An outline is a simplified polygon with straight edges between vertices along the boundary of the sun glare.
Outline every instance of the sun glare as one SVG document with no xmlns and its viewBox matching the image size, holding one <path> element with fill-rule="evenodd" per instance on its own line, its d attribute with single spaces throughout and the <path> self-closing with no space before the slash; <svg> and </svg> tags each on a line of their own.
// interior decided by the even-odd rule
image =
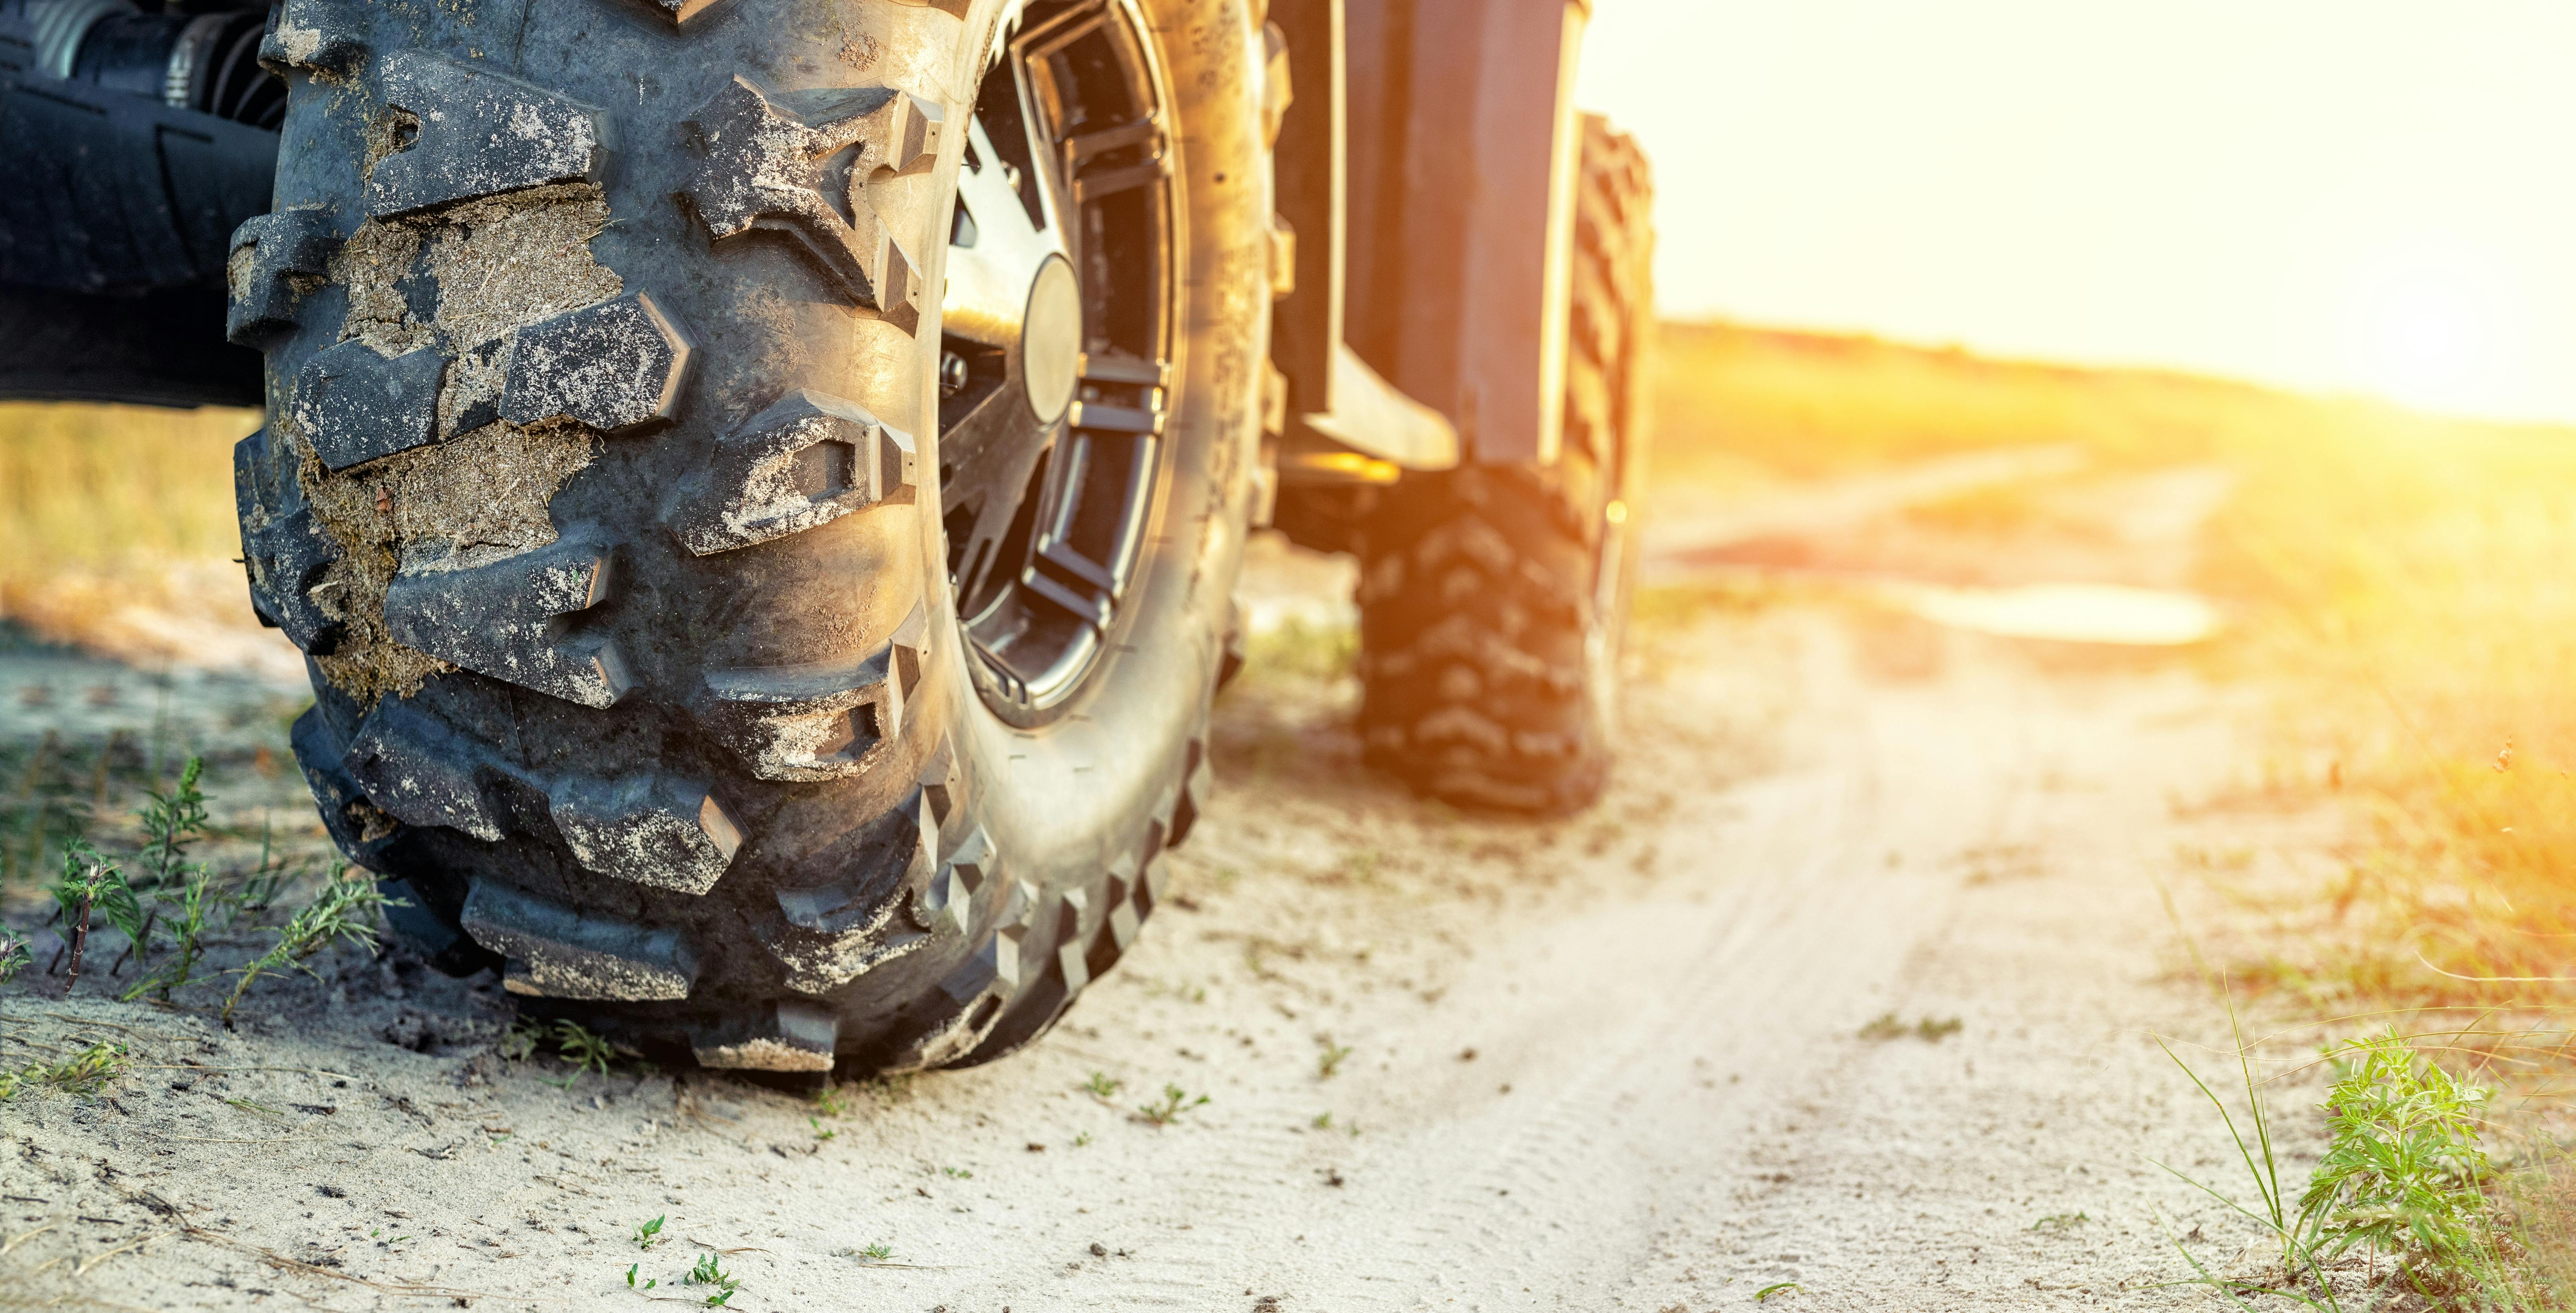
<svg viewBox="0 0 2576 1313">
<path fill-rule="evenodd" d="M 1979 352 L 2088 363 L 2164 366 L 2494 418 L 2576 420 L 2576 216 L 2576 176 L 2549 165 L 2576 136 L 2576 89 L 2564 53 L 2576 47 L 2576 7 L 2561 0 L 2495 0 L 2474 18 L 2406 0 L 2169 0 L 2153 6 L 2066 5 L 2058 0 L 1804 0 L 1788 5 L 1623 0 L 1596 6 L 1581 94 L 1637 132 L 1657 170 L 1657 298 L 1676 314 L 1960 344 Z"/>
<path fill-rule="evenodd" d="M 2376 254 L 2355 271 L 2344 318 L 2344 349 L 2351 375 L 2368 381 L 2370 390 L 2426 408 L 2475 410 L 2494 408 L 2515 389 L 2525 348 L 2513 287 L 2473 245 L 2426 240 Z"/>
</svg>

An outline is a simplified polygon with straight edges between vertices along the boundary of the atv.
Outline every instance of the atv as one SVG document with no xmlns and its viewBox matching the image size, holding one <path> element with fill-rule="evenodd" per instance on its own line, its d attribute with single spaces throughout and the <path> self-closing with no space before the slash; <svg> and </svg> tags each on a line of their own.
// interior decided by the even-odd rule
<svg viewBox="0 0 2576 1313">
<path fill-rule="evenodd" d="M 0 0 L 0 150 L 18 181 L 0 194 L 0 396 L 263 407 L 267 422 L 235 451 L 236 494 L 252 605 L 306 655 L 316 702 L 293 726 L 293 748 L 338 848 L 382 881 L 396 928 L 426 960 L 457 974 L 495 969 L 526 1012 L 580 1022 L 639 1054 L 793 1080 L 982 1063 L 1031 1042 L 1128 949 L 1167 894 L 1167 859 L 1208 805 L 1210 702 L 1243 661 L 1246 618 L 1232 591 L 1250 529 L 1359 557 L 1363 750 L 1383 770 L 1456 805 L 1555 814 L 1603 788 L 1644 447 L 1650 191 L 1641 155 L 1569 96 L 1585 0 L 171 0 Z"/>
</svg>

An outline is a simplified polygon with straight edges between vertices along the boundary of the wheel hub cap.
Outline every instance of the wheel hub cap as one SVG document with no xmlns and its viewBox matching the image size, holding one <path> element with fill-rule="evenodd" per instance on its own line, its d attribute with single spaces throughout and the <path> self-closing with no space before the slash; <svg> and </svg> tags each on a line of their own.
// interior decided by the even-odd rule
<svg viewBox="0 0 2576 1313">
<path fill-rule="evenodd" d="M 1051 425 L 1064 415 L 1073 395 L 1079 367 L 1082 326 L 1082 298 L 1070 264 L 1060 256 L 1050 256 L 1042 263 L 1029 291 L 1019 343 L 1021 370 L 1029 409 L 1038 424 Z"/>
</svg>

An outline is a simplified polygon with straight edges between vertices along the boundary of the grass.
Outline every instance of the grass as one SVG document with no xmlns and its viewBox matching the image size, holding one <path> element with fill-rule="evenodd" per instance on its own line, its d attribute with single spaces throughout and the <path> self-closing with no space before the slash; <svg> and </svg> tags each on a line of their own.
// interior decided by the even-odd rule
<svg viewBox="0 0 2576 1313">
<path fill-rule="evenodd" d="M 1331 1079 L 1337 1074 L 1340 1064 L 1350 1056 L 1353 1050 L 1350 1046 L 1337 1045 L 1329 1035 L 1318 1036 L 1319 1052 L 1317 1065 L 1319 1079 Z"/>
<path fill-rule="evenodd" d="M 257 412 L 213 408 L 185 411 L 133 407 L 0 403 L 0 615 L 70 640 L 93 635 L 124 606 L 140 601 L 196 612 L 212 609 L 248 612 L 238 584 L 239 535 L 231 495 L 231 446 L 259 425 Z M 235 587 L 200 601 L 198 582 L 219 570 L 231 573 Z"/>
<path fill-rule="evenodd" d="M 1864 1024 L 1857 1033 L 1857 1037 L 1865 1041 L 1880 1042 L 1909 1037 L 1929 1043 L 1937 1043 L 1963 1029 L 1963 1021 L 1955 1017 L 1937 1019 L 1927 1015 L 1910 1024 L 1902 1022 L 1893 1011 L 1884 1013 Z"/>
<path fill-rule="evenodd" d="M 1193 1100 L 1181 1086 L 1167 1083 L 1159 1100 L 1137 1107 L 1136 1114 L 1138 1119 L 1154 1126 L 1169 1126 L 1185 1113 L 1210 1102 L 1210 1095 L 1200 1094 Z"/>
<path fill-rule="evenodd" d="M 532 1059 L 543 1053 L 570 1066 L 571 1070 L 556 1083 L 568 1090 L 585 1074 L 607 1075 L 616 1050 L 605 1038 L 573 1021 L 522 1017 L 514 1021 L 499 1045 L 503 1056 L 519 1062 Z M 832 1138 L 827 1133 L 818 1138 Z"/>
<path fill-rule="evenodd" d="M 267 826 L 262 826 L 256 862 L 202 860 L 198 854 L 209 840 L 245 838 L 213 823 L 204 758 L 190 757 L 170 779 L 142 778 L 143 801 L 130 832 L 99 827 L 90 804 L 54 812 L 39 804 L 0 816 L 0 820 L 35 818 L 33 825 L 0 824 L 0 848 L 16 843 L 15 856 L 49 855 L 58 866 L 47 886 L 66 942 L 48 970 L 61 968 L 67 996 L 102 959 L 94 938 L 101 929 L 115 932 L 107 972 L 115 976 L 134 963 L 134 979 L 116 988 L 119 999 L 130 1002 L 149 994 L 168 1004 L 181 991 L 233 978 L 220 1010 L 227 1024 L 259 979 L 292 970 L 311 972 L 307 961 L 336 942 L 373 949 L 381 898 L 371 877 L 340 864 L 324 875 L 282 924 L 261 928 L 282 890 L 313 868 L 279 861 Z M 245 937 L 265 940 L 239 965 L 208 975 L 205 958 L 218 939 L 237 946 Z M 14 979 L 29 961 L 23 938 L 0 931 L 0 981 Z M 105 800 L 113 748 L 97 754 L 96 796 Z M 60 757 L 58 740 L 49 738 L 36 753 L 36 764 Z"/>
<path fill-rule="evenodd" d="M 21 1092 L 32 1090 L 49 1090 L 87 1097 L 98 1094 L 111 1082 L 124 1074 L 130 1065 L 128 1051 L 122 1043 L 99 1042 L 54 1061 L 37 1060 L 12 1071 L 0 1072 L 0 1102 L 8 1102 Z"/>
</svg>

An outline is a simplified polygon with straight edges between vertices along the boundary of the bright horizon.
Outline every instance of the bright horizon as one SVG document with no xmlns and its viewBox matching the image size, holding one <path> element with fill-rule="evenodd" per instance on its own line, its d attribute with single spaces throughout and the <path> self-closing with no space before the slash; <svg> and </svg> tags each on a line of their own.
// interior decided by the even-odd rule
<svg viewBox="0 0 2576 1313">
<path fill-rule="evenodd" d="M 2510 0 L 2446 7 L 2375 0 L 2180 0 L 2116 7 L 2049 0 L 1596 0 L 1578 98 L 1636 134 L 1654 162 L 1658 192 L 1658 297 L 1665 315 L 1880 335 L 2067 362 L 2183 368 L 2315 391 L 2368 393 L 2431 409 L 2504 418 L 2576 421 L 2576 64 L 2576 5 Z"/>
</svg>

